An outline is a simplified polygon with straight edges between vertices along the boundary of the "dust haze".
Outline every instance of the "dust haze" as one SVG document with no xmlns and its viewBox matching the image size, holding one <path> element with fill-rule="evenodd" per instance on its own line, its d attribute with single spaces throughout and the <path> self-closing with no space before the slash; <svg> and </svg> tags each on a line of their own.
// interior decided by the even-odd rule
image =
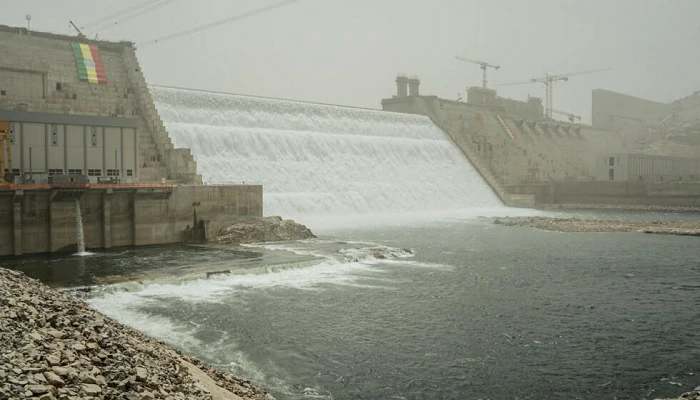
<svg viewBox="0 0 700 400">
<path fill-rule="evenodd" d="M 114 25 L 109 21 L 84 29 L 87 37 L 135 42 L 149 82 L 154 83 L 379 108 L 379 100 L 393 92 L 393 78 L 398 72 L 421 77 L 423 92 L 450 99 L 464 97 L 465 87 L 480 85 L 481 76 L 478 67 L 455 61 L 456 55 L 487 61 L 503 67 L 490 76 L 491 83 L 522 81 L 549 73 L 567 73 L 600 68 L 611 68 L 606 72 L 580 76 L 560 85 L 556 93 L 557 108 L 581 115 L 590 122 L 592 88 L 605 88 L 666 103 L 700 89 L 700 77 L 696 72 L 700 54 L 695 50 L 700 39 L 700 3 L 690 0 L 668 2 L 636 0 L 606 1 L 541 0 L 537 1 L 335 1 L 301 0 L 260 15 L 154 45 L 142 45 L 149 40 L 268 5 L 275 2 L 213 0 L 204 2 L 177 0 Z M 30 0 L 26 1 L 4 1 L 0 23 L 13 26 L 26 26 L 25 14 L 32 14 L 32 29 L 68 34 L 74 33 L 67 21 L 72 19 L 79 27 L 143 1 L 91 2 L 73 0 L 57 2 Z M 523 99 L 529 95 L 542 97 L 544 90 L 540 84 L 497 88 L 501 96 Z"/>
</svg>

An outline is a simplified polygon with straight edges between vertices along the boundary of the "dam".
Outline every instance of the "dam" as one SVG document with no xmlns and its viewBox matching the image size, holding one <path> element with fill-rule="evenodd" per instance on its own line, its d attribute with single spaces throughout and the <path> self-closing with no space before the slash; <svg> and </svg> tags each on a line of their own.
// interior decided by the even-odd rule
<svg viewBox="0 0 700 400">
<path fill-rule="evenodd" d="M 501 208 L 502 204 L 448 136 L 427 117 L 423 116 L 314 103 L 162 87 L 151 87 L 155 104 L 176 146 L 190 149 L 205 183 L 230 185 L 233 176 L 237 180 L 262 184 L 265 188 L 264 203 L 265 214 L 297 218 L 304 222 L 321 217 L 444 212 L 456 213 L 462 210 Z"/>
<path fill-rule="evenodd" d="M 257 2 L 134 0 L 119 2 L 13 2 L 2 16 L 0 32 L 0 398 L 323 400 L 350 399 L 614 399 L 700 400 L 700 262 L 700 92 L 693 93 L 693 67 L 700 59 L 691 36 L 700 7 L 635 4 L 550 6 L 541 2 L 327 2 L 275 0 Z"/>
<path fill-rule="evenodd" d="M 427 116 L 342 106 L 147 85 L 133 42 L 111 42 L 0 26 L 0 51 L 10 56 L 0 59 L 0 222 L 0 256 L 67 251 L 78 247 L 76 232 L 84 228 L 86 247 L 96 248 L 173 243 L 188 240 L 194 227 L 204 223 L 204 237 L 214 235 L 222 225 L 241 218 L 279 215 L 318 227 L 338 222 L 348 225 L 433 218 L 437 215 L 487 215 L 504 206 L 446 131 Z M 75 227 L 78 211 L 85 226 Z"/>
</svg>

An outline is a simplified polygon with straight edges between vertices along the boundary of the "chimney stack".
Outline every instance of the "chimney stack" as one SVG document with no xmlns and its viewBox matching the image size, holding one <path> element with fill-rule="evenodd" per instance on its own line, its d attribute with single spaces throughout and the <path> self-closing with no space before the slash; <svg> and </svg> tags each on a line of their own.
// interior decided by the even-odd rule
<svg viewBox="0 0 700 400">
<path fill-rule="evenodd" d="M 419 88 L 420 86 L 420 81 L 418 77 L 414 76 L 408 79 L 409 92 L 409 96 L 413 97 L 420 96 Z"/>
</svg>

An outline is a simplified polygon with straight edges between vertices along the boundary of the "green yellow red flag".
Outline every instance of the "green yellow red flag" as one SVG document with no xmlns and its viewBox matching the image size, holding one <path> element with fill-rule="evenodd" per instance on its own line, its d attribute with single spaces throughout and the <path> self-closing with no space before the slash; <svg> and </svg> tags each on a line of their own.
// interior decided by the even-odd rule
<svg viewBox="0 0 700 400">
<path fill-rule="evenodd" d="M 99 50 L 95 45 L 73 42 L 71 45 L 75 58 L 79 80 L 86 81 L 90 83 L 99 84 L 107 83 L 107 80 L 104 65 L 101 58 Z"/>
</svg>

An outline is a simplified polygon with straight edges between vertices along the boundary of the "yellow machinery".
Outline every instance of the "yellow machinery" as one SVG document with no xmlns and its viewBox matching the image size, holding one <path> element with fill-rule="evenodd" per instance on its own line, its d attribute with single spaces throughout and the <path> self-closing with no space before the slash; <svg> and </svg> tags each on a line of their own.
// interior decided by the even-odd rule
<svg viewBox="0 0 700 400">
<path fill-rule="evenodd" d="M 11 136 L 10 126 L 9 122 L 5 121 L 0 121 L 0 183 L 4 183 L 6 174 L 11 170 L 11 151 L 10 134 Z"/>
</svg>

